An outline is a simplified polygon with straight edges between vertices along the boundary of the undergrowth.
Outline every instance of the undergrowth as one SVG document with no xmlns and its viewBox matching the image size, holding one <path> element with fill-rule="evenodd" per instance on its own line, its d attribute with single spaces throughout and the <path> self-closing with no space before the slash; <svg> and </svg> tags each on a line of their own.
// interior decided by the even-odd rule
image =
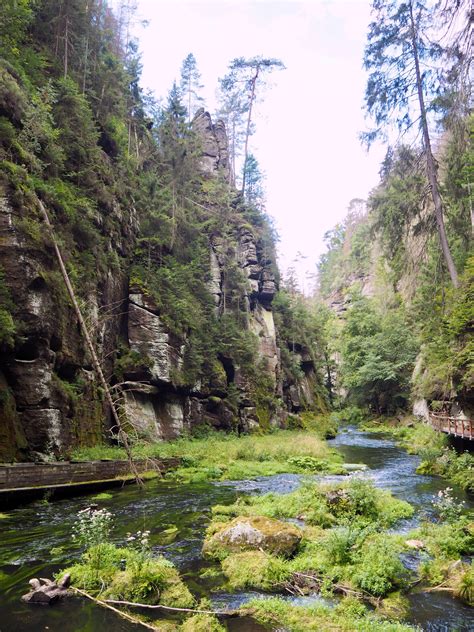
<svg viewBox="0 0 474 632">
<path fill-rule="evenodd" d="M 186 482 L 199 482 L 209 480 L 235 480 L 284 473 L 311 473 L 316 472 L 343 473 L 342 458 L 336 451 L 328 447 L 316 432 L 286 431 L 281 430 L 267 435 L 252 435 L 240 436 L 211 433 L 204 438 L 181 438 L 170 443 L 136 444 L 133 448 L 134 458 L 162 458 L 177 457 L 181 459 L 181 465 L 176 469 L 168 473 L 167 477 Z M 77 449 L 71 456 L 74 460 L 126 459 L 125 452 L 122 448 L 107 446 Z"/>
</svg>

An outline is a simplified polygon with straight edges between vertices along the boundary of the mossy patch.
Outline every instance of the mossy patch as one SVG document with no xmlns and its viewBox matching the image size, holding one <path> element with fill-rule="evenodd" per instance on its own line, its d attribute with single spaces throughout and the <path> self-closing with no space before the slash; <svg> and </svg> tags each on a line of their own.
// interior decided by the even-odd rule
<svg viewBox="0 0 474 632">
<path fill-rule="evenodd" d="M 413 515 L 413 507 L 407 502 L 394 498 L 388 491 L 375 488 L 371 482 L 355 478 L 340 484 L 322 484 L 314 482 L 307 482 L 290 494 L 280 495 L 272 493 L 260 496 L 241 498 L 234 504 L 226 506 L 214 506 L 213 512 L 217 520 L 228 520 L 235 516 L 252 516 L 259 515 L 274 518 L 298 518 L 304 520 L 305 524 L 328 527 L 349 522 L 361 526 L 371 525 L 379 528 L 392 526 L 396 521 Z"/>
<path fill-rule="evenodd" d="M 317 604 L 306 607 L 293 605 L 279 598 L 259 599 L 250 601 L 245 607 L 245 611 L 259 622 L 274 629 L 283 628 L 292 632 L 320 632 L 324 630 L 335 632 L 413 632 L 417 629 L 409 625 L 385 621 L 374 613 L 368 612 L 358 601 L 351 599 L 344 599 L 336 609 L 321 604 Z"/>
<path fill-rule="evenodd" d="M 92 500 L 99 501 L 105 501 L 109 500 L 113 498 L 113 495 L 109 493 L 105 492 L 102 492 L 91 497 Z"/>
<path fill-rule="evenodd" d="M 181 626 L 180 630 L 183 632 L 225 632 L 225 628 L 220 624 L 216 617 L 208 614 L 197 614 L 186 620 Z"/>
</svg>

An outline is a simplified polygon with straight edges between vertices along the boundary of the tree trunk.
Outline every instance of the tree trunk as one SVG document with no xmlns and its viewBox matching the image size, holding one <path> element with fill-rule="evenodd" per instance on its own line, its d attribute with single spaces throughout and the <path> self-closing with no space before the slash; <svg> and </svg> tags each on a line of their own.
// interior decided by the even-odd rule
<svg viewBox="0 0 474 632">
<path fill-rule="evenodd" d="M 255 96 L 255 91 L 256 83 L 259 73 L 260 67 L 257 65 L 255 74 L 251 82 L 251 93 L 249 106 L 249 110 L 246 130 L 244 150 L 244 164 L 243 173 L 242 190 L 241 188 L 242 196 L 245 192 L 246 176 L 246 167 L 248 152 L 248 144 L 250 132 L 252 109 Z"/>
<path fill-rule="evenodd" d="M 432 151 L 427 119 L 419 60 L 418 48 L 412 1 L 410 0 L 409 5 L 411 29 L 411 36 L 414 60 L 415 65 L 417 89 L 422 128 L 423 141 L 425 149 L 427 174 L 430 186 L 432 198 L 434 204 L 437 227 L 442 251 L 450 276 L 453 285 L 457 288 L 459 284 L 457 270 L 450 251 L 445 228 L 443 213 L 443 207 L 438 185 L 436 165 Z"/>
<path fill-rule="evenodd" d="M 236 132 L 235 113 L 232 118 L 232 149 L 231 168 L 230 181 L 232 186 L 235 186 L 235 176 L 236 172 L 235 169 L 236 165 L 235 163 L 236 143 L 235 136 Z"/>
</svg>

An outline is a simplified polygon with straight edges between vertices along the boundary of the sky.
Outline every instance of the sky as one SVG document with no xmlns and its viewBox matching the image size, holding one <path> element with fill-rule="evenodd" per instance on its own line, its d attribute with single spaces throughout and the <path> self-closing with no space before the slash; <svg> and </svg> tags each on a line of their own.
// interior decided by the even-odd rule
<svg viewBox="0 0 474 632">
<path fill-rule="evenodd" d="M 370 17 L 370 0 L 307 0 L 303 1 L 243 0 L 138 0 L 137 19 L 147 19 L 148 27 L 136 29 L 143 62 L 142 85 L 154 92 L 157 97 L 166 96 L 174 80 L 179 80 L 182 61 L 190 52 L 194 53 L 201 76 L 206 108 L 212 113 L 216 106 L 215 95 L 217 79 L 225 74 L 229 63 L 234 58 L 260 55 L 281 59 L 287 69 L 271 74 L 271 83 L 256 111 L 256 133 L 251 137 L 250 151 L 255 154 L 266 177 L 267 211 L 274 219 L 280 238 L 278 249 L 280 267 L 284 271 L 293 264 L 297 268 L 301 291 L 309 292 L 319 256 L 325 251 L 324 234 L 344 218 L 351 198 L 365 198 L 378 181 L 378 173 L 385 149 L 375 145 L 368 154 L 357 137 L 370 124 L 364 119 L 363 98 L 367 76 L 361 64 Z"/>
</svg>

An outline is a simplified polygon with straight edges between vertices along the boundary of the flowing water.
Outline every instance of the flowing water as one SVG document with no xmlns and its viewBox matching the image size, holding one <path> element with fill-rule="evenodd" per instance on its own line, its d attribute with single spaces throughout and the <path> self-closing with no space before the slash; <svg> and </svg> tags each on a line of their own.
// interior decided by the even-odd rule
<svg viewBox="0 0 474 632">
<path fill-rule="evenodd" d="M 137 627 L 89 601 L 74 598 L 50 607 L 33 607 L 22 603 L 19 598 L 28 589 L 27 582 L 31 577 L 49 577 L 80 554 L 73 549 L 71 531 L 77 512 L 90 502 L 90 496 L 79 496 L 72 499 L 34 503 L 8 511 L 7 516 L 0 519 L 0 632 L 92 632 L 112 629 L 116 632 L 137 632 Z M 198 573 L 207 566 L 200 555 L 204 532 L 209 521 L 211 505 L 232 503 L 239 495 L 272 492 L 289 493 L 300 484 L 300 476 L 287 474 L 246 481 L 187 485 L 155 481 L 147 483 L 145 492 L 132 486 L 110 491 L 112 499 L 100 503 L 115 514 L 114 538 L 117 543 L 123 542 L 127 532 L 150 529 L 152 548 L 175 563 L 193 593 L 198 597 L 210 597 L 215 608 L 237 607 L 256 596 L 265 598 L 260 592 L 230 593 L 214 592 L 212 583 L 201 580 Z M 330 444 L 340 450 L 348 462 L 368 464 L 369 470 L 356 476 L 370 476 L 378 486 L 390 489 L 395 495 L 412 503 L 416 509 L 415 517 L 397 526 L 397 531 L 405 532 L 413 528 L 423 515 L 431 516 L 433 496 L 447 484 L 440 479 L 415 474 L 419 458 L 409 455 L 384 436 L 371 435 L 348 426 Z M 416 593 L 411 596 L 411 622 L 430 632 L 467 632 L 474 629 L 474 610 L 442 593 Z M 266 629 L 250 619 L 230 619 L 226 625 L 230 632 L 260 632 Z M 314 595 L 302 601 L 306 602 L 320 599 Z"/>
</svg>

